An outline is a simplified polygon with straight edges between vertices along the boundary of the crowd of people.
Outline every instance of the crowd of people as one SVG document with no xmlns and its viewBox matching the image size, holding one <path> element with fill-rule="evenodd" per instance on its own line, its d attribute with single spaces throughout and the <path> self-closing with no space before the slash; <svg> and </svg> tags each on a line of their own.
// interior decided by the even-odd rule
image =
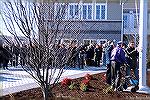
<svg viewBox="0 0 150 100">
<path fill-rule="evenodd" d="M 83 69 L 85 65 L 86 66 L 94 66 L 98 67 L 105 66 L 107 67 L 106 78 L 106 82 L 111 85 L 115 88 L 119 87 L 120 83 L 121 73 L 119 68 L 125 64 L 129 65 L 128 66 L 126 71 L 126 75 L 131 75 L 131 69 L 133 69 L 134 74 L 137 79 L 138 79 L 138 50 L 135 46 L 135 45 L 134 41 L 130 41 L 128 45 L 120 41 L 115 45 L 116 44 L 112 41 L 109 41 L 104 44 L 100 44 L 82 45 L 71 45 L 71 56 L 72 55 L 68 62 L 66 64 L 67 66 L 76 67 L 78 66 L 79 68 Z M 1 67 L 2 65 L 4 69 L 8 69 L 8 65 L 10 62 L 11 66 L 18 66 L 18 64 L 25 66 L 26 64 L 24 60 L 25 59 L 27 55 L 26 56 L 27 45 L 22 45 L 21 47 L 17 45 L 12 44 L 11 46 L 5 45 L 0 45 L 0 61 Z M 59 48 L 66 48 L 63 50 L 69 49 L 70 47 L 60 43 Z M 23 57 L 19 58 L 20 54 Z M 63 58 L 63 54 L 61 57 Z"/>
<path fill-rule="evenodd" d="M 8 64 L 10 63 L 11 66 L 18 66 L 19 64 L 24 65 L 25 65 L 25 62 L 23 58 L 22 57 L 26 58 L 25 57 L 26 55 L 25 52 L 27 51 L 25 51 L 27 47 L 25 46 L 27 45 L 23 45 L 21 48 L 19 45 L 12 44 L 10 47 L 10 45 L 2 44 L 0 46 L 0 67 L 3 67 L 3 69 L 8 69 Z M 22 56 L 21 58 L 20 55 Z"/>
<path fill-rule="evenodd" d="M 104 61 L 106 62 L 107 61 L 102 59 L 105 57 L 103 57 L 105 50 L 104 50 L 106 46 L 104 48 L 104 45 L 100 44 L 82 45 L 83 44 L 79 45 L 74 44 L 70 45 L 60 44 L 57 47 L 58 50 L 56 51 L 59 52 L 60 50 L 62 56 L 59 56 L 60 59 L 63 58 L 63 52 L 70 50 L 71 51 L 69 60 L 68 61 L 66 65 L 72 67 L 78 67 L 82 69 L 85 67 L 83 66 L 94 66 L 99 67 L 101 66 L 101 62 Z M 13 44 L 11 45 L 7 45 L 3 44 L 5 45 L 0 45 L 0 61 L 1 67 L 5 68 L 3 69 L 8 69 L 8 64 L 10 63 L 11 66 L 18 66 L 19 64 L 24 65 L 25 65 L 25 63 L 24 59 L 26 58 L 29 46 L 24 44 L 24 45 L 21 46 Z M 35 44 L 34 47 L 36 48 Z"/>
<path fill-rule="evenodd" d="M 122 90 L 120 87 L 119 89 L 120 85 L 120 81 L 123 73 L 121 73 L 121 70 L 120 70 L 122 66 L 126 67 L 126 72 L 125 76 L 132 76 L 131 73 L 131 68 L 133 71 L 133 73 L 136 80 L 138 80 L 139 79 L 138 74 L 138 57 L 139 55 L 138 50 L 135 46 L 135 45 L 134 41 L 130 41 L 127 47 L 122 41 L 120 41 L 116 44 L 118 45 L 112 49 L 111 50 L 109 56 L 109 63 L 107 63 L 107 75 L 106 73 L 107 80 L 106 82 L 114 88 L 112 89 L 118 90 Z"/>
</svg>

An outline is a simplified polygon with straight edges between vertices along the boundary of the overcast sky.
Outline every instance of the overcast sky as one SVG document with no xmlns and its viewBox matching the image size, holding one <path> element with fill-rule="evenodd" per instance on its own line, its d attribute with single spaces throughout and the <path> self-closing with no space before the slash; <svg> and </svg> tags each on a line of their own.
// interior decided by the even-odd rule
<svg viewBox="0 0 150 100">
<path fill-rule="evenodd" d="M 8 32 L 2 19 L 2 16 L 0 15 L 0 30 L 4 35 L 9 35 L 9 36 L 12 35 Z M 23 36 L 23 34 L 21 34 L 21 32 L 17 26 L 17 25 L 14 24 L 15 30 L 17 32 L 17 34 Z M 2 1 L 0 0 L 0 11 L 3 12 L 3 9 L 5 8 Z M 30 16 L 34 17 L 32 16 L 32 12 L 30 10 L 31 13 Z M 34 28 L 34 31 L 36 31 L 36 28 Z M 27 7 L 28 10 L 28 5 L 24 7 Z M 13 2 L 13 0 L 9 0 Z M 14 9 L 15 9 L 15 6 L 14 6 Z M 7 21 L 7 23 L 10 23 Z M 6 11 L 6 9 L 5 10 Z M 4 0 L 3 0 L 4 1 Z M 29 10 L 28 11 L 29 11 Z"/>
</svg>

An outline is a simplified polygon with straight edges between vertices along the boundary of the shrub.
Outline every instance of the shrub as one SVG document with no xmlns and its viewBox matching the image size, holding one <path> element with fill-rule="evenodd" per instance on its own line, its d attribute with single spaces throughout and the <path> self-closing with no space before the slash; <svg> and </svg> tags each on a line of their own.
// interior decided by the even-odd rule
<svg viewBox="0 0 150 100">
<path fill-rule="evenodd" d="M 81 83 L 80 86 L 80 90 L 85 92 L 86 91 L 88 90 L 88 85 L 87 85 L 83 83 Z"/>
<path fill-rule="evenodd" d="M 69 89 L 71 90 L 75 89 L 75 83 L 71 83 L 73 84 L 69 85 Z"/>
<path fill-rule="evenodd" d="M 89 85 L 89 81 L 91 80 L 86 79 L 81 81 L 83 82 L 82 83 L 86 85 Z"/>
<path fill-rule="evenodd" d="M 103 74 L 102 77 L 102 81 L 105 82 L 106 80 L 106 74 Z"/>
<path fill-rule="evenodd" d="M 84 77 L 85 79 L 90 80 L 92 79 L 92 75 L 88 74 L 87 73 Z"/>
<path fill-rule="evenodd" d="M 71 80 L 73 79 L 66 78 L 62 80 L 61 83 L 62 86 L 67 86 L 71 84 Z"/>
</svg>

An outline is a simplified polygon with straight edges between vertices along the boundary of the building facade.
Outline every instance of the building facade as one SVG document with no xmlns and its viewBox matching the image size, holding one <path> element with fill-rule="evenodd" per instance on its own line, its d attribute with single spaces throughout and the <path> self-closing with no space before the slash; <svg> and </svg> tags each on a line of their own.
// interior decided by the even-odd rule
<svg viewBox="0 0 150 100">
<path fill-rule="evenodd" d="M 130 40 L 134 40 L 138 45 L 139 36 L 138 34 L 139 28 L 139 4 L 140 4 L 139 0 L 81 0 L 78 2 L 71 0 L 67 3 L 62 1 L 63 0 L 58 0 L 59 2 L 54 3 L 54 13 L 53 13 L 56 19 L 62 19 L 63 23 L 59 29 L 59 31 L 63 32 L 63 26 L 69 25 L 70 26 L 66 28 L 64 39 L 63 37 L 62 42 L 69 42 L 69 41 L 74 39 L 79 42 L 89 44 L 94 42 L 95 43 L 104 43 L 105 41 L 112 40 L 117 40 L 115 41 L 124 40 L 127 44 Z M 148 37 L 150 37 L 150 26 L 148 23 Z M 46 20 L 49 19 L 48 14 L 44 13 Z M 45 8 L 42 10 L 46 11 L 46 7 L 42 7 Z M 148 38 L 148 43 L 149 45 L 150 38 Z M 61 13 L 59 12 L 63 12 L 63 14 Z M 64 11 L 62 10 L 65 9 Z M 70 23 L 72 24 L 67 24 Z"/>
<path fill-rule="evenodd" d="M 135 0 L 129 1 L 131 0 L 126 0 L 126 1 L 123 5 L 123 29 L 122 29 L 124 36 L 124 40 L 127 41 L 134 40 L 138 45 L 139 37 L 139 23 L 140 19 L 139 21 L 140 8 L 139 10 L 140 6 L 140 0 Z M 148 42 L 148 49 L 150 46 L 150 1 L 148 1 L 148 23 L 147 21 L 148 25 L 148 39 L 147 44 Z"/>
<path fill-rule="evenodd" d="M 87 45 L 93 43 L 104 43 L 109 40 L 113 40 L 117 41 L 121 40 L 121 28 L 122 23 L 121 18 L 122 18 L 121 14 L 122 12 L 120 3 L 116 2 L 109 2 L 106 0 L 89 1 L 83 0 L 84 1 L 75 2 L 71 2 L 67 3 L 63 2 L 56 2 L 54 5 L 54 10 L 53 17 L 56 21 L 57 19 L 60 20 L 61 18 L 61 24 L 60 24 L 58 29 L 60 32 L 61 33 L 65 33 L 63 39 L 61 39 L 61 42 L 69 42 L 72 40 L 76 41 L 77 42 L 87 44 Z M 48 12 L 43 12 L 43 14 L 46 22 L 47 21 L 47 19 L 51 26 L 52 20 L 51 18 L 48 17 L 50 16 Z M 46 2 L 43 8 L 43 11 L 47 11 L 49 4 L 46 4 Z M 48 28 L 51 30 L 54 28 L 50 27 Z"/>
</svg>

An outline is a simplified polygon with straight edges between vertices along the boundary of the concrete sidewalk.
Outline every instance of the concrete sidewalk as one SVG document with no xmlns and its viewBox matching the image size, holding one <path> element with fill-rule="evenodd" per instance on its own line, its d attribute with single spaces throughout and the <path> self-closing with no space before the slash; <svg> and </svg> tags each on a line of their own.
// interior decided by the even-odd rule
<svg viewBox="0 0 150 100">
<path fill-rule="evenodd" d="M 39 87 L 38 85 L 31 76 L 20 67 L 15 67 L 17 68 L 11 67 L 10 66 L 9 70 L 2 70 L 1 68 L 0 73 L 0 96 L 2 96 L 13 93 L 21 91 L 30 89 Z M 99 73 L 106 72 L 106 67 L 85 67 L 84 69 L 72 68 L 68 69 L 64 69 L 64 73 L 61 76 L 60 81 L 64 78 L 68 77 L 69 78 L 75 79 L 76 78 L 82 77 L 86 74 L 88 73 L 91 74 L 95 74 Z M 57 68 L 56 72 L 57 74 L 59 70 Z M 56 77 L 56 75 L 53 76 Z"/>
</svg>

